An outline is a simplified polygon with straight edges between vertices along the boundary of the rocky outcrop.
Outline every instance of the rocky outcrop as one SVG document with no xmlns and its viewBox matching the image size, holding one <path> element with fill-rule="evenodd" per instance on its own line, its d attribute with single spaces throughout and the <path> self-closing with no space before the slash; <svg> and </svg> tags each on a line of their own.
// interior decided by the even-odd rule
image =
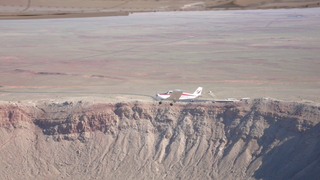
<svg viewBox="0 0 320 180">
<path fill-rule="evenodd" d="M 5 104 L 0 107 L 0 140 L 1 158 L 4 162 L 0 166 L 0 179 L 15 179 L 23 177 L 27 179 L 176 179 L 319 179 L 320 175 L 317 170 L 320 164 L 320 124 L 320 107 L 315 105 L 292 102 L 286 102 L 268 99 L 254 99 L 256 100 L 234 103 L 177 103 L 172 107 L 165 104 L 160 106 L 156 103 L 150 102 L 131 102 L 112 104 L 93 104 L 86 102 L 44 103 L 35 105 L 15 104 Z"/>
</svg>

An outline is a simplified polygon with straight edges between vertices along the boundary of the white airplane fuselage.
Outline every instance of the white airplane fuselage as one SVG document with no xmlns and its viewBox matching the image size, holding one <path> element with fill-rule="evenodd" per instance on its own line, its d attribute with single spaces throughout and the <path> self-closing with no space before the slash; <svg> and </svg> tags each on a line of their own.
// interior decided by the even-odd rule
<svg viewBox="0 0 320 180">
<path fill-rule="evenodd" d="M 172 91 L 169 91 L 165 93 L 161 93 L 156 95 L 157 97 L 158 98 L 162 100 L 173 100 L 171 101 L 175 102 L 179 100 L 185 100 L 199 98 L 197 97 L 201 96 L 202 91 L 202 87 L 198 87 L 196 91 L 192 94 L 190 93 L 186 93 L 181 90 L 177 89 Z M 161 102 L 160 103 L 161 105 Z"/>
<path fill-rule="evenodd" d="M 194 99 L 200 96 L 198 95 L 196 95 L 188 93 L 182 93 L 182 94 L 179 99 L 179 100 L 183 100 Z M 157 95 L 157 97 L 163 100 L 167 99 L 169 98 L 171 93 L 170 92 L 169 90 L 167 93 L 161 93 Z"/>
</svg>

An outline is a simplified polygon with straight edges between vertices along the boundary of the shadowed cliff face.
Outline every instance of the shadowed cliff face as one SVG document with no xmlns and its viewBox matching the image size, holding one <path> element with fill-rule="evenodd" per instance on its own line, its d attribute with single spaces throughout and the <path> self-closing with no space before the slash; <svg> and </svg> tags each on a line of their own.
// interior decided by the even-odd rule
<svg viewBox="0 0 320 180">
<path fill-rule="evenodd" d="M 84 102 L 46 103 L 38 104 L 33 106 L 24 104 L 5 104 L 0 107 L 0 146 L 2 162 L 0 166 L 0 179 L 19 178 L 36 179 L 174 179 L 319 179 L 318 167 L 320 166 L 320 130 L 320 114 L 318 106 L 291 102 L 284 102 L 267 99 L 256 99 L 251 101 L 227 104 L 221 103 L 194 103 L 188 104 L 178 103 L 171 107 L 165 104 L 160 106 L 156 103 L 140 102 L 133 102 L 113 104 L 92 104 Z"/>
</svg>

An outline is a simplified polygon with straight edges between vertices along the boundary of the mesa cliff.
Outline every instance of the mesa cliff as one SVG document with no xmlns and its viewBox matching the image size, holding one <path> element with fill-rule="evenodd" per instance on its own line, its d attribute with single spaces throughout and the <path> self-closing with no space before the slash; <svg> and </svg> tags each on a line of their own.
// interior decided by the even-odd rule
<svg viewBox="0 0 320 180">
<path fill-rule="evenodd" d="M 2 160 L 0 167 L 0 179 L 159 179 L 279 179 L 320 179 L 319 169 L 320 165 L 320 107 L 314 104 L 308 103 L 288 102 L 261 98 L 242 102 L 228 103 L 176 103 L 172 107 L 167 104 L 160 105 L 156 102 L 93 103 L 80 101 L 59 103 L 47 102 L 34 104 L 22 103 L 3 103 L 0 107 L 0 156 Z"/>
</svg>

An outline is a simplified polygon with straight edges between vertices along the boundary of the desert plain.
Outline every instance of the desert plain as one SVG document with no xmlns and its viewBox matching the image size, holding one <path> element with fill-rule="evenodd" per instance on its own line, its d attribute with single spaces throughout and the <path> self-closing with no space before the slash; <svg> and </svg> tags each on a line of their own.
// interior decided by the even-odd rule
<svg viewBox="0 0 320 180">
<path fill-rule="evenodd" d="M 0 21 L 0 179 L 115 179 L 223 179 L 242 180 L 319 179 L 320 155 L 320 110 L 319 106 L 320 84 L 319 78 L 320 30 L 319 8 L 302 9 L 273 9 L 214 11 L 194 11 L 134 13 L 122 16 L 50 19 L 51 15 L 43 19 L 23 17 Z M 178 102 L 172 106 L 168 104 L 158 104 L 154 94 L 177 88 L 192 93 L 199 85 L 204 88 L 203 96 L 195 102 Z M 211 103 L 216 99 L 231 98 L 248 97 L 252 99 L 231 103 Z M 252 2 L 243 0 L 233 2 Z M 28 1 L 30 7 L 34 1 Z"/>
<path fill-rule="evenodd" d="M 172 89 L 181 89 L 187 92 L 192 92 L 199 86 L 204 87 L 203 100 L 210 100 L 217 98 L 270 97 L 283 100 L 319 102 L 320 88 L 320 63 L 319 59 L 320 51 L 320 13 L 319 8 L 302 9 L 241 10 L 219 11 L 162 12 L 150 13 L 136 13 L 126 16 L 50 19 L 0 20 L 0 101 L 12 101 L 65 98 L 75 97 L 82 98 L 95 97 L 99 99 L 137 99 L 154 100 L 155 94 Z M 208 96 L 207 91 L 212 91 L 216 97 Z"/>
<path fill-rule="evenodd" d="M 320 6 L 320 0 L 303 0 L 305 1 L 297 0 L 204 0 L 200 1 L 188 0 L 176 0 L 172 1 L 164 0 L 126 0 L 128 1 L 120 0 L 12 0 L 10 1 L 0 1 L 0 19 L 32 19 L 55 18 L 87 17 L 111 16 L 126 15 L 130 13 L 145 12 L 160 12 L 181 11 L 226 10 L 266 9 L 289 8 L 312 8 Z"/>
</svg>

